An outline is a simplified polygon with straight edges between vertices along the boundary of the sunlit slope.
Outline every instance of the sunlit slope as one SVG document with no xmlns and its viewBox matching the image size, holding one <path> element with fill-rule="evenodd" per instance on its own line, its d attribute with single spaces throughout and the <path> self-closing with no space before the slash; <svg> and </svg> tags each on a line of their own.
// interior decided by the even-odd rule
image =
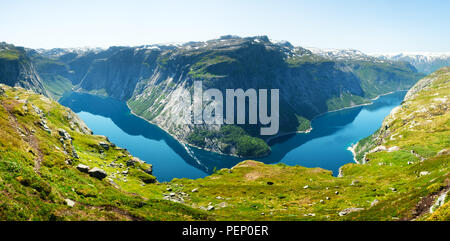
<svg viewBox="0 0 450 241">
<path fill-rule="evenodd" d="M 372 136 L 361 141 L 358 146 L 358 159 L 362 162 L 365 155 L 365 164 L 348 164 L 341 169 L 341 177 L 335 178 L 329 171 L 299 167 L 289 167 L 281 164 L 275 165 L 266 165 L 253 161 L 244 162 L 231 169 L 224 169 L 211 176 L 193 181 L 184 179 L 172 182 L 184 185 L 183 190 L 191 190 L 197 188 L 192 194 L 192 199 L 188 204 L 212 210 L 217 219 L 248 220 L 260 219 L 265 220 L 434 220 L 450 220 L 450 212 L 447 193 L 450 186 L 449 172 L 450 124 L 449 100 L 450 92 L 450 68 L 447 67 L 425 78 L 409 91 L 402 106 L 395 109 L 385 120 L 382 127 Z"/>
<path fill-rule="evenodd" d="M 0 220 L 146 220 L 207 219 L 206 215 L 189 207 L 159 199 L 154 190 L 147 188 L 156 180 L 151 174 L 151 166 L 140 162 L 125 150 L 117 147 L 102 136 L 91 135 L 89 130 L 85 125 L 72 111 L 45 97 L 23 89 L 0 85 Z M 135 187 L 147 194 L 145 198 L 132 193 Z M 79 164 L 85 164 L 93 172 L 87 173 L 82 172 Z M 94 167 L 102 169 L 107 177 L 103 179 L 102 172 Z"/>
</svg>

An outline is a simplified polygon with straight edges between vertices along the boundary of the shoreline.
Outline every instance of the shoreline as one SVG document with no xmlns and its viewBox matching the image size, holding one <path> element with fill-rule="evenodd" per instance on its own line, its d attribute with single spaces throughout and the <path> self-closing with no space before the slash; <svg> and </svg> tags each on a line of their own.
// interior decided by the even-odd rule
<svg viewBox="0 0 450 241">
<path fill-rule="evenodd" d="M 356 158 L 356 149 L 358 145 L 359 141 L 355 144 L 353 144 L 346 149 L 351 152 L 353 156 L 353 159 L 355 163 L 360 164 Z"/>
<path fill-rule="evenodd" d="M 133 112 L 126 100 L 125 102 L 131 114 L 142 119 L 151 124 L 156 126 L 168 134 L 186 148 L 191 147 L 201 150 L 212 152 L 222 155 L 226 156 L 230 156 L 243 159 L 254 158 L 263 158 L 269 156 L 271 152 L 270 145 L 269 146 L 269 153 L 265 155 L 261 156 L 249 157 L 242 157 L 237 155 L 231 154 L 227 154 L 223 153 L 207 148 L 199 147 L 186 142 L 178 138 L 164 128 L 151 121 L 144 118 L 140 116 Z M 398 92 L 405 91 L 407 90 L 397 90 L 395 91 L 391 91 L 387 93 L 381 94 L 371 99 L 370 98 L 370 102 L 346 107 L 330 111 L 325 112 L 316 116 L 312 118 L 311 123 L 315 119 L 320 117 L 326 114 L 349 109 L 365 106 L 372 105 L 374 101 L 378 99 L 382 96 L 392 94 Z M 269 142 L 288 135 L 295 134 L 306 134 L 310 133 L 313 129 L 310 124 L 310 128 L 304 131 L 294 131 L 280 134 L 270 137 L 264 141 L 268 144 Z M 351 151 L 353 155 L 355 162 L 359 164 L 356 158 L 356 154 L 352 148 L 356 148 L 359 141 L 357 143 L 347 148 L 347 150 Z"/>
</svg>

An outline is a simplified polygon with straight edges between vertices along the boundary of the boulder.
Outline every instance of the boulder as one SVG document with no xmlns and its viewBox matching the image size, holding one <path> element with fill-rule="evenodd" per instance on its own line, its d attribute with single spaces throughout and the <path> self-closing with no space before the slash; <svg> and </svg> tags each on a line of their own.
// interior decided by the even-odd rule
<svg viewBox="0 0 450 241">
<path fill-rule="evenodd" d="M 64 200 L 67 206 L 72 207 L 75 205 L 75 202 L 69 199 L 66 199 Z"/>
<path fill-rule="evenodd" d="M 139 163 L 143 164 L 145 162 L 136 157 L 132 157 L 132 158 L 126 161 L 126 165 L 129 166 L 135 166 L 135 164 Z M 150 165 L 150 169 L 152 168 Z M 147 173 L 150 174 L 152 173 Z"/>
<path fill-rule="evenodd" d="M 340 212 L 339 211 L 339 216 L 344 216 L 348 214 L 353 212 L 357 212 L 363 210 L 363 208 L 354 208 L 353 207 L 345 209 Z"/>
<path fill-rule="evenodd" d="M 95 167 L 93 168 L 92 169 L 88 171 L 88 174 L 92 177 L 94 177 L 101 180 L 105 178 L 106 176 L 107 178 L 107 173 L 103 170 L 99 168 Z"/>
<path fill-rule="evenodd" d="M 103 148 L 107 150 L 109 149 L 110 145 L 107 143 L 103 142 L 99 142 L 99 145 Z"/>
<path fill-rule="evenodd" d="M 144 170 L 143 171 L 148 174 L 150 175 L 154 175 L 152 173 L 152 165 L 150 165 L 149 168 L 148 168 Z"/>
<path fill-rule="evenodd" d="M 430 174 L 430 172 L 426 171 L 421 171 L 419 175 L 421 176 L 425 176 Z"/>
<path fill-rule="evenodd" d="M 71 140 L 72 138 L 68 132 L 66 130 L 62 129 L 58 129 L 58 132 L 61 137 L 65 140 Z"/>
<path fill-rule="evenodd" d="M 82 172 L 87 173 L 89 172 L 90 167 L 82 164 L 80 164 L 76 166 L 77 169 Z"/>
</svg>

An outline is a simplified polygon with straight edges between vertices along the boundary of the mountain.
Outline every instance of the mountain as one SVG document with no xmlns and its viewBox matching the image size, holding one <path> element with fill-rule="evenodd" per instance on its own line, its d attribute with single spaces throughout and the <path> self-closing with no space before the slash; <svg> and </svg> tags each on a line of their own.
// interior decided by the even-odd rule
<svg viewBox="0 0 450 241">
<path fill-rule="evenodd" d="M 450 128 L 449 124 L 450 68 L 446 67 L 422 79 L 408 92 L 402 105 L 391 112 L 380 129 L 371 136 L 361 141 L 354 147 L 358 163 L 347 164 L 341 168 L 339 177 L 333 177 L 331 172 L 318 168 L 291 167 L 283 164 L 269 165 L 253 161 L 245 161 L 230 169 L 219 170 L 210 176 L 196 180 L 178 179 L 165 183 L 155 183 L 155 178 L 151 175 L 153 167 L 130 155 L 128 151 L 116 146 L 103 136 L 92 135 L 88 127 L 71 110 L 44 96 L 36 94 L 19 87 L 14 88 L 0 84 L 0 200 L 0 220 L 267 220 L 450 220 L 449 143 Z"/>
<path fill-rule="evenodd" d="M 331 172 L 317 168 L 291 167 L 283 164 L 269 165 L 253 161 L 245 161 L 230 169 L 223 169 L 207 178 L 193 180 L 174 180 L 169 185 L 181 185 L 187 190 L 198 188 L 196 203 L 187 200 L 186 204 L 197 205 L 211 205 L 217 209 L 213 211 L 218 219 L 231 220 L 380 220 L 388 221 L 397 220 L 450 220 L 450 162 L 450 145 L 448 137 L 450 136 L 450 98 L 450 67 L 446 67 L 422 79 L 408 92 L 402 105 L 393 110 L 385 119 L 381 128 L 369 137 L 362 140 L 355 146 L 357 163 L 352 163 L 341 167 L 339 177 L 332 177 Z"/>
<path fill-rule="evenodd" d="M 42 94 L 46 95 L 48 94 L 39 76 L 33 63 L 27 56 L 24 48 L 20 47 L 16 47 L 12 45 L 1 42 L 0 45 L 0 83 L 6 84 L 10 86 L 18 86 L 26 88 Z"/>
<path fill-rule="evenodd" d="M 450 53 L 433 53 L 419 52 L 415 53 L 411 52 L 411 53 L 405 52 L 407 53 L 400 53 L 378 54 L 371 54 L 374 56 L 381 59 L 397 61 L 402 61 L 407 62 L 414 66 L 418 71 L 422 73 L 429 74 L 443 67 L 450 65 Z"/>
<path fill-rule="evenodd" d="M 272 42 L 265 36 L 243 38 L 235 36 L 224 36 L 213 40 L 173 45 L 149 45 L 134 47 L 112 47 L 105 50 L 98 49 L 68 50 L 55 49 L 46 51 L 38 50 L 27 50 L 28 56 L 35 62 L 38 71 L 52 96 L 58 98 L 66 91 L 72 89 L 79 91 L 114 97 L 127 102 L 131 110 L 136 114 L 157 125 L 172 135 L 181 142 L 219 153 L 246 157 L 263 156 L 270 152 L 270 148 L 266 143 L 267 136 L 261 136 L 259 131 L 262 125 L 185 125 L 180 115 L 183 109 L 188 110 L 193 106 L 186 107 L 179 97 L 180 93 L 192 93 L 194 81 L 203 81 L 203 89 L 216 88 L 225 93 L 225 89 L 279 89 L 280 97 L 280 125 L 279 135 L 299 131 L 307 131 L 310 127 L 310 122 L 314 117 L 329 111 L 366 103 L 380 94 L 407 89 L 423 76 L 412 66 L 404 62 L 382 60 L 365 55 L 357 51 L 350 52 L 352 57 L 358 54 L 359 58 L 342 58 L 335 55 L 326 55 L 300 47 L 294 47 L 288 42 Z"/>
</svg>

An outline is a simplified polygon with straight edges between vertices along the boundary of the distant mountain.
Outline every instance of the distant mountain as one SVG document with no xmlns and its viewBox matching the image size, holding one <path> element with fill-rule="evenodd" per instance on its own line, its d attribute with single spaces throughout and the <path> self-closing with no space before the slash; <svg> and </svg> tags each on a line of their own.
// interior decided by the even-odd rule
<svg viewBox="0 0 450 241">
<path fill-rule="evenodd" d="M 220 126 L 183 124 L 180 114 L 182 104 L 177 96 L 185 91 L 193 92 L 193 81 L 202 80 L 204 89 L 217 88 L 225 93 L 225 89 L 280 89 L 280 134 L 306 130 L 310 128 L 310 121 L 316 116 L 326 112 L 369 102 L 373 97 L 393 91 L 409 89 L 423 75 L 418 73 L 413 66 L 405 62 L 378 59 L 364 54 L 356 50 L 338 50 L 328 51 L 295 47 L 287 41 L 278 42 L 270 41 L 267 36 L 260 36 L 243 38 L 231 35 L 203 42 L 190 42 L 182 44 L 148 45 L 134 47 L 118 46 L 105 49 L 63 49 L 37 50 L 27 49 L 27 55 L 33 62 L 46 87 L 54 98 L 59 98 L 65 91 L 72 90 L 110 96 L 127 102 L 133 112 L 157 125 L 182 142 L 215 152 L 246 157 L 262 156 L 270 153 L 270 148 L 264 141 L 268 136 L 259 136 L 260 125 L 224 125 Z"/>
<path fill-rule="evenodd" d="M 38 74 L 34 65 L 28 56 L 26 56 L 25 49 L 21 47 L 17 47 L 13 45 L 2 42 L 0 45 L 0 83 L 6 84 L 10 86 L 18 86 L 26 88 L 45 95 L 49 95 L 48 94 Z"/>
<path fill-rule="evenodd" d="M 419 52 L 415 53 L 411 52 L 412 53 L 399 53 L 377 54 L 372 54 L 373 56 L 381 59 L 397 61 L 403 61 L 407 62 L 416 67 L 417 70 L 422 73 L 429 74 L 441 68 L 446 66 L 450 66 L 450 52 L 446 53 L 433 53 Z"/>
</svg>

